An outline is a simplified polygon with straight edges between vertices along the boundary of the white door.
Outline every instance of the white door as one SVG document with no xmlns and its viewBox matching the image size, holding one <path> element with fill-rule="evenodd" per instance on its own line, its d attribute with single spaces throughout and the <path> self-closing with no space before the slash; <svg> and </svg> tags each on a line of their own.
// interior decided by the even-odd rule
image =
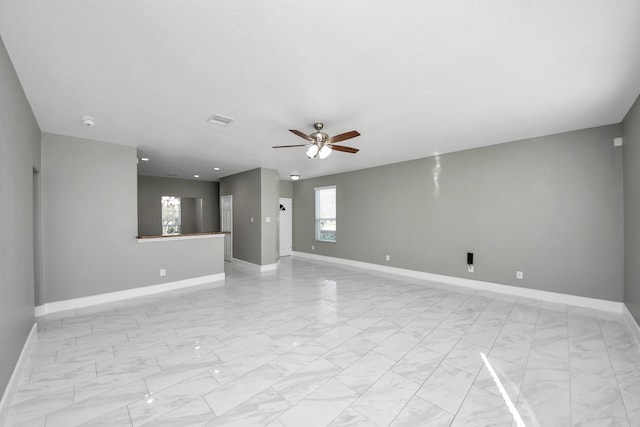
<svg viewBox="0 0 640 427">
<path fill-rule="evenodd" d="M 292 255 L 292 198 L 280 198 L 279 227 L 279 256 L 288 256 Z"/>
<path fill-rule="evenodd" d="M 232 244 L 233 238 L 232 234 L 233 228 L 233 219 L 232 196 L 231 195 L 227 196 L 222 196 L 220 205 L 221 207 L 221 231 L 227 232 L 230 234 L 226 234 L 224 238 L 224 257 L 225 261 L 232 261 L 233 254 L 232 251 Z"/>
</svg>

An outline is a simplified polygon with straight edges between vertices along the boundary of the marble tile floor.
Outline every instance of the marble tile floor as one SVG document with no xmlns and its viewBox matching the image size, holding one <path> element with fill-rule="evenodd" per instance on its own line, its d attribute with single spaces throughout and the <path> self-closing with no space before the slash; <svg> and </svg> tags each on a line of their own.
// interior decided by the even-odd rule
<svg viewBox="0 0 640 427">
<path fill-rule="evenodd" d="M 226 281 L 162 294 L 40 317 L 38 338 L 8 417 L 7 426 L 52 427 L 93 426 L 270 426 L 517 426 L 505 401 L 510 400 L 527 426 L 640 426 L 640 349 L 620 315 L 583 308 L 460 288 L 297 258 L 284 258 L 277 272 L 257 273 L 228 264 Z M 508 399 L 504 398 L 480 355 L 485 354 Z"/>
</svg>

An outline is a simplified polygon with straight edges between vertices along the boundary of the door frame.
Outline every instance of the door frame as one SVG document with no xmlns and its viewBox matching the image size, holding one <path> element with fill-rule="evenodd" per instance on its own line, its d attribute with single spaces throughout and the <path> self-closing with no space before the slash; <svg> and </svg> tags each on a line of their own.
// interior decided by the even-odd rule
<svg viewBox="0 0 640 427">
<path fill-rule="evenodd" d="M 292 208 L 293 204 L 292 202 L 292 198 L 279 198 L 279 204 L 287 207 L 289 211 L 291 221 L 288 231 L 289 236 L 291 244 L 290 248 L 287 253 L 283 252 L 282 237 L 283 227 L 283 223 L 279 216 L 279 232 L 278 236 L 279 242 L 279 256 L 291 256 L 293 253 L 293 223 Z"/>
<path fill-rule="evenodd" d="M 220 196 L 220 229 L 224 232 L 228 232 L 224 237 L 224 257 L 225 261 L 231 262 L 233 258 L 233 195 Z M 228 214 L 229 218 L 225 218 L 225 201 L 228 200 L 230 208 Z M 228 219 L 229 223 L 229 229 L 225 231 L 225 219 Z"/>
</svg>

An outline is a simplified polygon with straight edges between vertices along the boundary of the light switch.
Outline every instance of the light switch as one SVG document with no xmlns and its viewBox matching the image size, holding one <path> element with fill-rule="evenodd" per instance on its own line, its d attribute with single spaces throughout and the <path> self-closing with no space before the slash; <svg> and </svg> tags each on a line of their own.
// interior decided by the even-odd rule
<svg viewBox="0 0 640 427">
<path fill-rule="evenodd" d="M 270 223 L 271 220 L 270 217 L 266 217 L 266 223 Z"/>
</svg>

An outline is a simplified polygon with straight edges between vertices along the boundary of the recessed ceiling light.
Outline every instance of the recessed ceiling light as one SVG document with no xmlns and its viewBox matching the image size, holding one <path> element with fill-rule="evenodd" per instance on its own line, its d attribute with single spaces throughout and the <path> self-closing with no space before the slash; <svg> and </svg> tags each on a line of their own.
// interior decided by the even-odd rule
<svg viewBox="0 0 640 427">
<path fill-rule="evenodd" d="M 193 178 L 198 178 L 201 176 L 197 174 L 192 175 L 195 177 Z"/>
<path fill-rule="evenodd" d="M 217 114 L 214 114 L 214 115 L 210 117 L 207 121 L 207 122 L 223 126 L 226 126 L 234 120 L 232 118 Z"/>
<path fill-rule="evenodd" d="M 291 180 L 296 181 L 300 179 L 300 175 L 296 174 L 291 174 L 293 175 L 290 175 Z"/>
<path fill-rule="evenodd" d="M 82 124 L 87 127 L 93 127 L 95 124 L 95 120 L 93 117 L 87 116 L 83 116 L 82 119 Z"/>
<path fill-rule="evenodd" d="M 141 157 L 140 160 L 145 162 L 149 161 L 149 158 L 145 157 Z"/>
<path fill-rule="evenodd" d="M 213 169 L 214 171 L 218 171 L 221 169 L 218 167 L 214 167 Z"/>
</svg>

